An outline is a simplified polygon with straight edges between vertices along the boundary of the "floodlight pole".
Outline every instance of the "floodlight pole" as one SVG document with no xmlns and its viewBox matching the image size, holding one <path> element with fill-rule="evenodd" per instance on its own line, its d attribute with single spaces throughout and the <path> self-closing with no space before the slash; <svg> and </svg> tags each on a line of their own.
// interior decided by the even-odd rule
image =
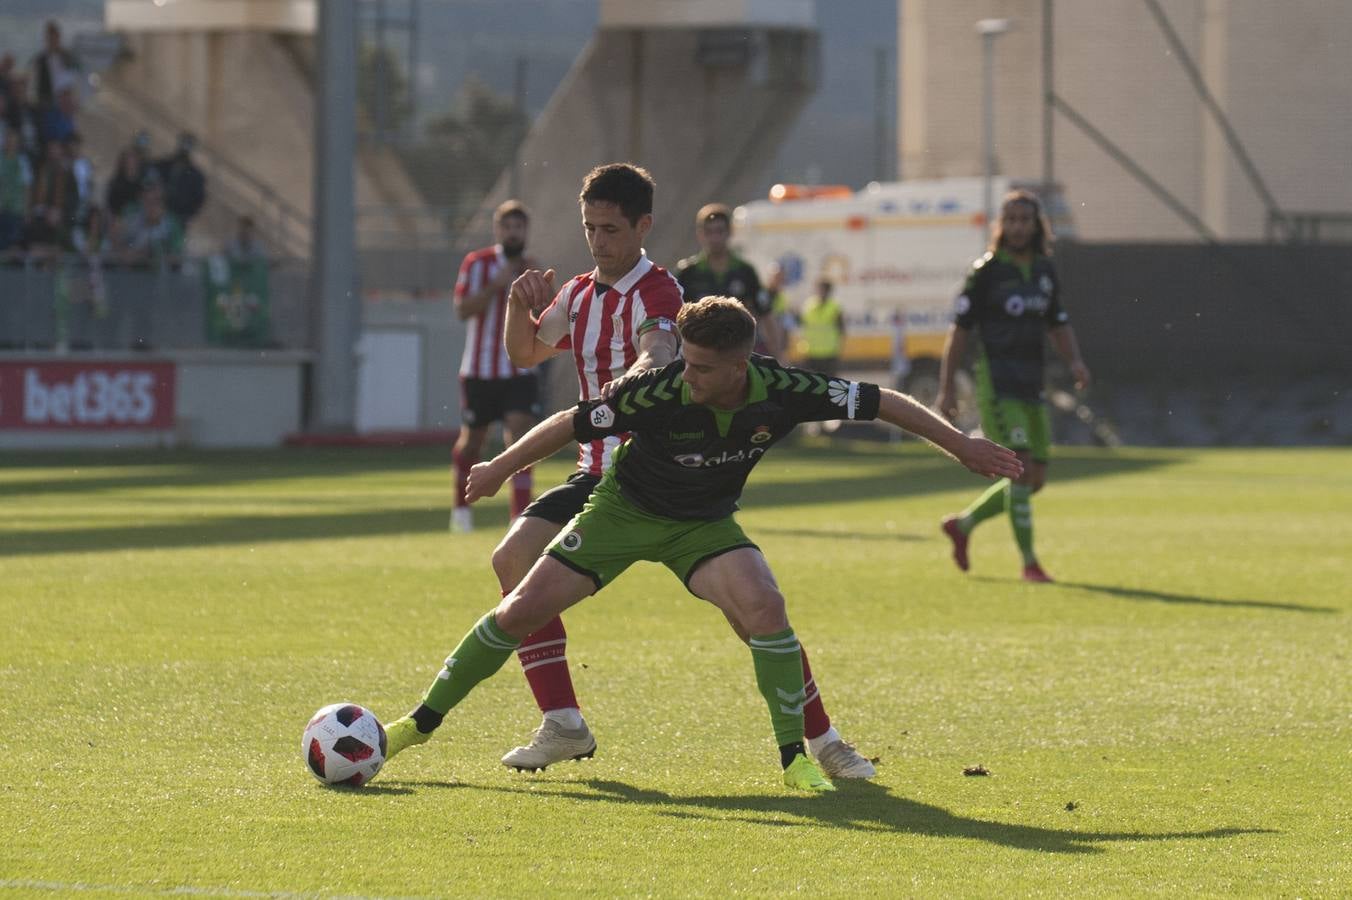
<svg viewBox="0 0 1352 900">
<path fill-rule="evenodd" d="M 994 142 L 994 46 L 996 38 L 1010 30 L 1013 21 L 1009 19 L 984 19 L 977 22 L 975 27 L 982 38 L 982 57 L 983 83 L 982 94 L 983 116 L 982 140 L 983 174 L 983 208 L 987 229 L 994 218 L 993 180 L 996 165 Z"/>
<path fill-rule="evenodd" d="M 360 329 L 360 299 L 358 295 L 354 219 L 354 136 L 356 97 L 356 0 L 327 0 L 318 5 L 318 60 L 316 118 L 312 279 L 318 355 L 314 384 L 315 405 L 309 426 L 322 431 L 349 431 L 355 426 L 356 388 L 356 344 Z"/>
</svg>

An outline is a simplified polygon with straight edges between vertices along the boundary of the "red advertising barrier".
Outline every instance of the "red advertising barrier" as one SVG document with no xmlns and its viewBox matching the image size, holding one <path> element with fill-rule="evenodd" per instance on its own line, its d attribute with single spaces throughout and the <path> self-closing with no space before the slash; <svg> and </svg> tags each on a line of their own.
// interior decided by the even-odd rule
<svg viewBox="0 0 1352 900">
<path fill-rule="evenodd" d="M 0 362 L 0 429 L 45 430 L 163 430 L 175 427 L 176 365 L 170 362 L 90 362 Z"/>
</svg>

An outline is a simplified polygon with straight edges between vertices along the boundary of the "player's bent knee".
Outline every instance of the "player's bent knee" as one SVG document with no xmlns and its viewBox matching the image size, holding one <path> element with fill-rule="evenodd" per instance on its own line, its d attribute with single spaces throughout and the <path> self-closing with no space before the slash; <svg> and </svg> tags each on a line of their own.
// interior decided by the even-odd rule
<svg viewBox="0 0 1352 900">
<path fill-rule="evenodd" d="M 523 594 L 514 591 L 501 601 L 495 611 L 495 619 L 499 628 L 509 635 L 517 639 L 523 639 L 550 621 L 557 614 L 550 605 L 542 604 L 535 593 Z"/>
<path fill-rule="evenodd" d="M 746 606 L 743 618 L 743 624 L 750 634 L 771 634 L 789 628 L 785 601 L 782 594 L 776 590 L 758 591 Z"/>
</svg>

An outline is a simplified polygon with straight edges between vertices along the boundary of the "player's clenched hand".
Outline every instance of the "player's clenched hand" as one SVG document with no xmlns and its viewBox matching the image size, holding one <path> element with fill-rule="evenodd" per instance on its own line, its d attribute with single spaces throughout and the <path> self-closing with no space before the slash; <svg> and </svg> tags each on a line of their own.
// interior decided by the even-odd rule
<svg viewBox="0 0 1352 900">
<path fill-rule="evenodd" d="M 969 438 L 957 455 L 960 462 L 972 472 L 990 478 L 1017 478 L 1022 475 L 1023 467 L 1017 455 L 1012 451 L 998 444 L 982 438 Z"/>
<path fill-rule="evenodd" d="M 510 300 L 536 313 L 545 309 L 552 300 L 555 292 L 554 287 L 555 270 L 551 268 L 543 272 L 533 268 L 525 271 L 511 283 Z"/>
<path fill-rule="evenodd" d="M 480 499 L 495 496 L 510 473 L 504 474 L 500 473 L 492 461 L 477 463 L 471 468 L 466 485 L 466 501 L 471 504 Z"/>
</svg>

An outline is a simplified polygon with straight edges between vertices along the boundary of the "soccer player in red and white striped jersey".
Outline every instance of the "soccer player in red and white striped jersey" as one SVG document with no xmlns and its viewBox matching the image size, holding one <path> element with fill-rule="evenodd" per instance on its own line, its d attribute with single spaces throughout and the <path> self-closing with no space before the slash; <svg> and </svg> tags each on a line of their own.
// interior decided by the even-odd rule
<svg viewBox="0 0 1352 900">
<path fill-rule="evenodd" d="M 593 168 L 584 181 L 580 199 L 584 232 L 597 268 L 568 281 L 556 294 L 553 288 L 554 271 L 527 270 L 512 284 L 504 333 L 507 350 L 517 366 L 534 366 L 561 352 L 571 351 L 578 373 L 580 398 L 606 397 L 624 377 L 669 364 L 679 350 L 674 321 L 682 303 L 682 288 L 666 270 L 650 262 L 641 247 L 652 226 L 653 180 L 644 169 L 626 163 Z M 524 639 L 517 652 L 544 720 L 528 745 L 509 750 L 501 762 L 517 769 L 542 769 L 555 762 L 593 756 L 597 745 L 581 714 L 566 660 L 566 631 L 558 618 Z M 623 437 L 579 444 L 579 469 L 561 485 L 543 493 L 516 519 L 491 560 L 505 597 L 523 580 L 532 566 L 564 525 L 580 512 L 611 460 L 611 452 Z M 805 732 L 811 750 L 832 777 L 873 777 L 875 768 L 832 728 L 803 651 Z M 391 754 L 428 739 L 443 717 L 424 703 L 403 719 L 391 724 Z"/>
<path fill-rule="evenodd" d="M 489 426 L 496 422 L 503 422 L 504 443 L 510 445 L 538 420 L 540 411 L 537 375 L 532 369 L 515 366 L 506 352 L 503 339 L 507 308 L 507 293 L 511 282 L 531 264 L 524 254 L 529 222 L 527 210 L 513 199 L 498 206 L 493 218 L 495 245 L 468 253 L 462 263 L 454 290 L 455 311 L 468 328 L 459 374 L 462 392 L 462 426 L 453 450 L 455 492 L 451 523 L 452 531 L 469 531 L 472 527 L 471 511 L 464 498 L 464 487 L 470 468 L 478 461 Z M 531 472 L 527 470 L 514 476 L 511 503 L 513 517 L 519 514 L 531 501 Z"/>
</svg>

